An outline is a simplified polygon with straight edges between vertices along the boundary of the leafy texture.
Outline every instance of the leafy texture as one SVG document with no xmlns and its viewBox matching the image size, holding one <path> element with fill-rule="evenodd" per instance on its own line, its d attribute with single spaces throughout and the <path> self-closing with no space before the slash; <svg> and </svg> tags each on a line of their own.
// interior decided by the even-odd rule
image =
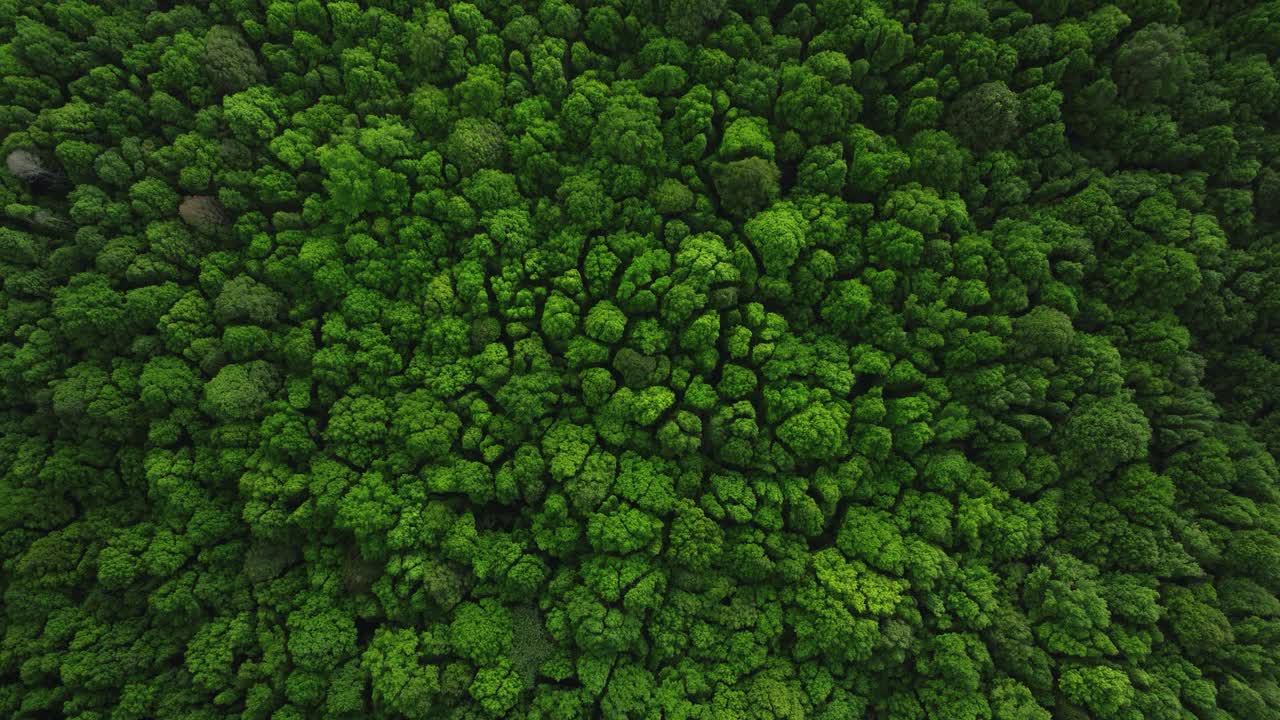
<svg viewBox="0 0 1280 720">
<path fill-rule="evenodd" d="M 1280 471 L 1280 4 L 1233 0 L 853 0 L 223 1 L 0 1 L 0 661 L 0 717 L 90 720 L 213 719 L 850 720 L 1272 720 L 1280 715 Z"/>
</svg>

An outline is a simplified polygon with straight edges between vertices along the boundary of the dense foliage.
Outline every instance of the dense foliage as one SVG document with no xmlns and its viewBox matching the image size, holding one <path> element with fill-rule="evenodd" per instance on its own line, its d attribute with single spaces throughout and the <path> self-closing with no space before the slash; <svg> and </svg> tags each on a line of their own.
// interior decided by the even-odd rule
<svg viewBox="0 0 1280 720">
<path fill-rule="evenodd" d="M 525 3 L 279 0 L 0 0 L 0 277 L 0 715 L 16 718 L 425 718 L 1274 720 L 1280 713 L 1280 210 L 1280 3 L 1243 0 L 546 0 Z"/>
</svg>

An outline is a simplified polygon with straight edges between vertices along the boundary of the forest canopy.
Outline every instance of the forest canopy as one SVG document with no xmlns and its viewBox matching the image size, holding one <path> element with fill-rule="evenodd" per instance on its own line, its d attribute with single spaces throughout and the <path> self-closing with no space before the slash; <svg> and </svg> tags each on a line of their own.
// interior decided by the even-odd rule
<svg viewBox="0 0 1280 720">
<path fill-rule="evenodd" d="M 1275 720 L 1280 710 L 1280 3 L 1239 0 L 564 0 L 443 2 L 395 0 L 0 0 L 0 716 L 33 720 L 276 720 L 384 718 L 583 720 Z"/>
</svg>

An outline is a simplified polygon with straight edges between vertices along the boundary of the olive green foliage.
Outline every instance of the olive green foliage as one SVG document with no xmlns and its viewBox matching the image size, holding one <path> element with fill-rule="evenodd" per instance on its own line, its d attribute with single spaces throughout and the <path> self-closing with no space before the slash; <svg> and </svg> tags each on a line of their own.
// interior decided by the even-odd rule
<svg viewBox="0 0 1280 720">
<path fill-rule="evenodd" d="M 1280 714 L 1280 2 L 1232 0 L 535 0 L 0 1 L 0 718 L 96 720 L 511 719 L 550 720 L 1275 720 Z"/>
</svg>

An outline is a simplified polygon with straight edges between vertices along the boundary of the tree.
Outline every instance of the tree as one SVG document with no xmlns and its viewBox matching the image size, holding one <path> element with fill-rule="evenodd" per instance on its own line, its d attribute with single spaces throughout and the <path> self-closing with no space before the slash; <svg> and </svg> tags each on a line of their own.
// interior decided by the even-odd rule
<svg viewBox="0 0 1280 720">
<path fill-rule="evenodd" d="M 714 166 L 714 181 L 721 205 L 727 212 L 736 217 L 748 216 L 770 205 L 778 196 L 780 172 L 773 161 L 758 157 L 750 157 Z"/>
<path fill-rule="evenodd" d="M 469 117 L 461 119 L 455 122 L 444 147 L 445 157 L 457 166 L 463 175 L 468 175 L 482 168 L 502 168 L 507 160 L 506 140 L 502 129 L 489 119 Z"/>
<path fill-rule="evenodd" d="M 226 26 L 215 26 L 209 30 L 205 37 L 204 56 L 204 68 L 211 84 L 216 88 L 227 93 L 237 93 L 263 81 L 265 74 L 252 49 L 241 34 L 234 28 Z"/>
<path fill-rule="evenodd" d="M 1070 317 L 1058 310 L 1044 306 L 1038 306 L 1014 320 L 1014 339 L 1026 352 L 1043 353 L 1055 356 L 1065 355 L 1072 346 L 1075 334 Z"/>
<path fill-rule="evenodd" d="M 425 716 L 430 710 L 440 690 L 439 668 L 423 662 L 422 644 L 414 631 L 408 628 L 395 630 L 380 628 L 362 655 L 361 662 L 367 668 L 372 679 L 373 696 L 376 706 L 411 717 Z"/>
<path fill-rule="evenodd" d="M 626 327 L 627 319 L 621 310 L 611 302 L 604 300 L 593 306 L 587 314 L 584 324 L 584 329 L 588 336 L 606 343 L 615 343 L 622 339 Z"/>
<path fill-rule="evenodd" d="M 1280 340 L 1280 89 L 1277 2 L 994 2 L 458 1 L 119 2 L 10 0 L 0 10 L 0 591 L 0 717 L 147 718 L 687 718 L 1257 719 L 1280 717 Z"/>
<path fill-rule="evenodd" d="M 278 98 L 266 86 L 253 86 L 247 89 L 225 97 L 223 101 L 223 112 L 227 125 L 236 138 L 248 144 L 254 144 L 272 139 L 277 133 L 280 121 L 284 113 Z"/>
<path fill-rule="evenodd" d="M 726 4 L 723 0 L 665 0 L 660 6 L 666 32 L 684 38 L 696 37 L 704 28 L 712 26 L 725 10 Z"/>
<path fill-rule="evenodd" d="M 256 417 L 262 412 L 278 386 L 275 369 L 263 361 L 254 361 L 249 363 L 228 365 L 222 368 L 204 387 L 203 408 L 220 420 L 242 420 Z"/>
<path fill-rule="evenodd" d="M 846 452 L 848 413 L 844 409 L 833 404 L 824 405 L 814 404 L 784 421 L 778 428 L 778 435 L 801 459 L 828 460 L 842 456 Z"/>
<path fill-rule="evenodd" d="M 770 137 L 768 123 L 764 118 L 745 116 L 734 119 L 725 129 L 719 149 L 720 156 L 728 161 L 754 157 L 774 159 L 774 143 Z"/>
<path fill-rule="evenodd" d="M 1123 672 L 1111 667 L 1099 666 L 1100 667 L 1074 668 L 1065 671 L 1059 680 L 1059 686 L 1064 694 L 1072 701 L 1086 707 L 1101 717 L 1121 717 L 1121 711 L 1133 702 L 1134 694 L 1129 679 Z"/>
<path fill-rule="evenodd" d="M 994 81 L 974 87 L 956 100 L 949 109 L 947 119 L 949 130 L 975 150 L 984 151 L 1001 148 L 1007 145 L 1018 131 L 1019 115 L 1018 96 L 1002 81 Z"/>
<path fill-rule="evenodd" d="M 1114 74 L 1119 90 L 1127 96 L 1143 100 L 1161 99 L 1175 95 L 1183 82 L 1189 78 L 1190 72 L 1186 57 L 1186 39 L 1181 29 L 1158 23 L 1152 23 L 1141 28 L 1119 47 L 1115 57 Z"/>
<path fill-rule="evenodd" d="M 1137 405 L 1121 395 L 1085 402 L 1071 413 L 1062 429 L 1064 458 L 1069 468 L 1107 474 L 1120 463 L 1139 459 L 1145 456 L 1152 436 L 1150 423 Z"/>
<path fill-rule="evenodd" d="M 489 665 L 495 663 L 510 650 L 512 641 L 512 621 L 510 611 L 491 598 L 478 603 L 464 603 L 455 610 L 449 628 L 450 644 L 464 657 L 479 665 Z"/>
<path fill-rule="evenodd" d="M 228 216 L 221 204 L 215 197 L 194 195 L 183 198 L 178 207 L 178 215 L 186 224 L 201 228 L 207 228 L 224 224 L 228 221 Z"/>
<path fill-rule="evenodd" d="M 779 204 L 752 217 L 745 225 L 743 230 L 748 240 L 757 251 L 766 272 L 772 275 L 784 277 L 798 258 L 805 241 L 806 224 L 801 214 L 787 204 Z"/>
</svg>

